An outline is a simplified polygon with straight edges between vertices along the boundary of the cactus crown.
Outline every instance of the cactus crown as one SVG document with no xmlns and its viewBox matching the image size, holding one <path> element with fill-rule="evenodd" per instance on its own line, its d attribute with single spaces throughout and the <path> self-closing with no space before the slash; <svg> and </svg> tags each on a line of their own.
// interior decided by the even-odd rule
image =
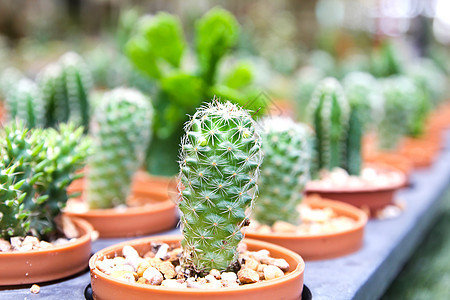
<svg viewBox="0 0 450 300">
<path fill-rule="evenodd" d="M 12 205 L 6 215 L 3 211 L 2 220 L 10 224 L 6 229 L 2 227 L 2 231 L 8 238 L 12 234 L 22 235 L 28 233 L 28 227 L 31 234 L 43 238 L 47 238 L 58 233 L 54 218 L 59 215 L 67 200 L 67 187 L 76 177 L 75 172 L 82 167 L 88 146 L 88 141 L 83 139 L 82 128 L 77 129 L 72 125 L 62 124 L 58 131 L 54 129 L 33 129 L 29 131 L 20 124 L 13 123 L 4 128 L 0 142 L 0 152 L 1 156 L 0 169 L 5 170 L 11 167 L 10 171 L 2 171 L 2 190 L 9 190 L 1 197 L 2 205 Z M 17 219 L 12 227 L 12 218 Z M 11 198 L 16 200 L 7 202 Z M 17 190 L 16 194 L 10 192 Z"/>
<path fill-rule="evenodd" d="M 10 120 L 17 118 L 25 122 L 28 127 L 43 127 L 45 122 L 45 103 L 39 88 L 32 80 L 25 78 L 21 78 L 18 82 L 8 94 L 6 100 L 6 106 Z"/>
<path fill-rule="evenodd" d="M 96 126 L 92 128 L 93 144 L 93 153 L 89 160 L 89 165 L 87 185 L 87 196 L 91 208 L 110 208 L 118 205 L 125 204 L 126 199 L 130 192 L 132 177 L 143 162 L 146 149 L 150 141 L 150 131 L 153 114 L 153 110 L 150 100 L 137 90 L 124 88 L 119 88 L 105 94 L 102 101 L 95 111 Z"/>
<path fill-rule="evenodd" d="M 337 80 L 333 78 L 326 78 L 318 84 L 308 108 L 309 112 L 309 117 L 315 129 L 316 137 L 316 143 L 315 147 L 317 159 L 317 170 L 326 169 L 330 170 L 336 167 L 346 168 L 347 163 L 346 158 L 346 141 L 348 130 L 348 124 L 350 112 L 350 107 L 347 99 L 341 86 Z"/>
<path fill-rule="evenodd" d="M 190 270 L 196 273 L 203 273 L 213 269 L 224 270 L 234 267 L 237 261 L 237 247 L 243 236 L 240 229 L 248 223 L 248 209 L 252 207 L 257 194 L 257 181 L 262 160 L 261 141 L 255 127 L 255 123 L 247 111 L 236 105 L 229 102 L 222 103 L 216 100 L 211 103 L 198 109 L 191 119 L 185 126 L 186 134 L 182 141 L 180 160 L 180 184 L 179 188 L 181 197 L 179 204 L 182 228 L 184 238 L 182 242 L 184 257 L 182 264 L 185 270 Z"/>
<path fill-rule="evenodd" d="M 278 220 L 282 220 L 294 224 L 298 224 L 299 220 L 299 215 L 296 209 L 297 205 L 301 202 L 303 189 L 310 176 L 310 170 L 312 161 L 313 153 L 312 137 L 313 133 L 312 129 L 303 124 L 296 123 L 289 118 L 273 118 L 267 117 L 260 122 L 263 129 L 261 133 L 262 143 L 262 149 L 264 153 L 264 160 L 261 167 L 259 198 L 255 206 L 254 211 L 256 220 L 267 225 L 271 225 Z"/>
<path fill-rule="evenodd" d="M 382 90 L 385 98 L 384 115 L 378 127 L 378 137 L 379 147 L 383 149 L 395 149 L 403 135 L 407 134 L 410 127 L 413 124 L 414 116 L 420 105 L 421 100 L 417 88 L 412 80 L 404 76 L 392 76 L 381 81 Z"/>
</svg>

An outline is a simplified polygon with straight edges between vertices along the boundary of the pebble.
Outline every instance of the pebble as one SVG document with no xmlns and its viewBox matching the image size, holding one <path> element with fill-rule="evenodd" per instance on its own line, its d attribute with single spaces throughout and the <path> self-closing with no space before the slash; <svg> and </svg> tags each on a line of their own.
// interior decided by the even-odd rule
<svg viewBox="0 0 450 300">
<path fill-rule="evenodd" d="M 159 247 L 159 248 L 155 256 L 156 257 L 162 260 L 164 260 L 168 258 L 169 257 L 168 253 L 169 245 L 164 243 Z"/>
<path fill-rule="evenodd" d="M 240 282 L 244 284 L 254 283 L 259 281 L 259 275 L 256 271 L 246 268 L 242 268 L 244 269 L 239 270 L 237 274 L 237 276 Z"/>
<path fill-rule="evenodd" d="M 216 279 L 221 279 L 221 276 L 220 271 L 219 271 L 216 269 L 212 269 L 209 274 L 213 276 Z"/>
<path fill-rule="evenodd" d="M 11 249 L 11 244 L 7 241 L 3 239 L 0 239 L 0 252 L 4 252 L 12 250 Z"/>
<path fill-rule="evenodd" d="M 137 274 L 133 272 L 127 271 L 115 271 L 111 273 L 110 276 L 114 278 L 125 282 L 132 283 L 136 282 Z"/>
<path fill-rule="evenodd" d="M 36 284 L 33 284 L 30 288 L 30 292 L 34 294 L 38 294 L 40 291 L 40 286 Z"/>
<path fill-rule="evenodd" d="M 259 263 L 258 261 L 253 258 L 249 257 L 247 258 L 246 258 L 244 266 L 247 268 L 252 269 L 250 270 L 254 270 L 256 271 L 258 267 Z"/>
<path fill-rule="evenodd" d="M 160 285 L 164 279 L 162 274 L 154 267 L 148 267 L 143 274 L 142 277 L 148 280 L 149 284 L 154 285 Z"/>
<path fill-rule="evenodd" d="M 167 279 L 163 281 L 162 280 L 161 286 L 167 287 L 170 288 L 187 288 L 187 283 L 185 282 L 182 283 L 177 280 L 173 279 Z"/>
<path fill-rule="evenodd" d="M 236 283 L 238 278 L 237 277 L 236 273 L 232 272 L 223 272 L 221 275 L 221 277 L 222 281 L 233 282 L 235 282 Z"/>
<path fill-rule="evenodd" d="M 284 273 L 281 269 L 277 267 L 272 265 L 269 265 L 265 267 L 263 271 L 265 280 L 269 280 L 273 279 L 278 278 L 284 275 Z"/>
<path fill-rule="evenodd" d="M 297 226 L 284 221 L 276 221 L 273 225 L 271 231 L 273 230 L 273 231 L 281 233 L 292 233 L 296 232 L 297 228 Z"/>
</svg>

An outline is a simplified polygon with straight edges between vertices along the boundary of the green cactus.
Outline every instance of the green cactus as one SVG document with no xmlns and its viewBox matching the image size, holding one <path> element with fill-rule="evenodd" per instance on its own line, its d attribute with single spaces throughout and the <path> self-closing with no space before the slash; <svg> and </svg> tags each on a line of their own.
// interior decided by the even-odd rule
<svg viewBox="0 0 450 300">
<path fill-rule="evenodd" d="M 138 168 L 142 166 L 145 155 L 151 137 L 149 129 L 151 125 L 153 114 L 153 110 L 150 100 L 136 90 L 123 88 L 119 88 L 105 94 L 102 101 L 95 111 L 94 118 L 96 125 L 92 128 L 93 144 L 93 153 L 89 160 L 89 167 L 87 175 L 87 198 L 91 208 L 109 208 L 124 204 L 130 192 L 132 178 Z"/>
<path fill-rule="evenodd" d="M 19 190 L 26 180 L 15 181 L 15 165 L 0 170 L 0 238 L 8 241 L 10 237 L 17 236 L 25 236 L 29 230 L 29 226 L 30 224 L 28 219 L 29 213 L 25 211 L 23 202 L 26 195 Z"/>
<path fill-rule="evenodd" d="M 302 199 L 302 193 L 306 183 L 310 178 L 310 169 L 312 164 L 313 154 L 313 146 L 311 142 L 313 135 L 312 129 L 305 125 L 293 122 L 290 118 L 275 118 L 267 117 L 260 122 L 263 129 L 261 133 L 262 143 L 262 149 L 264 153 L 264 160 L 261 166 L 261 171 L 259 185 L 259 198 L 254 208 L 255 219 L 261 223 L 271 225 L 276 221 L 281 220 L 295 224 L 299 224 L 299 215 L 296 208 Z"/>
<path fill-rule="evenodd" d="M 5 100 L 13 89 L 13 88 L 17 83 L 18 81 L 24 77 L 22 73 L 22 72 L 15 68 L 9 67 L 11 68 L 7 68 L 1 72 L 0 77 L 0 100 Z"/>
<path fill-rule="evenodd" d="M 6 108 L 10 119 L 14 119 L 17 118 L 24 121 L 28 127 L 43 127 L 45 124 L 45 103 L 43 99 L 42 94 L 38 86 L 32 81 L 26 78 L 21 78 L 9 93 L 6 99 Z"/>
<path fill-rule="evenodd" d="M 199 108 L 185 127 L 186 134 L 182 141 L 180 167 L 180 186 L 181 200 L 179 204 L 181 215 L 182 232 L 184 237 L 182 241 L 183 255 L 182 267 L 190 273 L 205 274 L 212 269 L 225 270 L 234 268 L 238 258 L 237 247 L 243 236 L 240 229 L 248 224 L 248 209 L 252 207 L 257 194 L 257 183 L 260 165 L 262 161 L 261 140 L 256 130 L 254 122 L 248 112 L 237 105 L 227 102 L 223 104 L 216 100 L 206 106 Z"/>
<path fill-rule="evenodd" d="M 379 148 L 389 150 L 396 149 L 401 138 L 409 132 L 415 122 L 423 122 L 419 118 L 415 121 L 415 114 L 420 115 L 420 102 L 421 104 L 420 93 L 412 80 L 404 76 L 392 76 L 381 81 L 381 85 L 385 100 L 384 111 L 383 117 L 378 127 L 378 140 Z"/>
<path fill-rule="evenodd" d="M 312 124 L 315 129 L 316 137 L 315 147 L 317 159 L 317 166 L 318 170 L 325 169 L 331 170 L 336 167 L 347 169 L 346 148 L 346 143 L 348 131 L 348 125 L 350 114 L 350 107 L 342 87 L 336 79 L 332 78 L 326 78 L 318 84 L 308 108 L 308 114 Z"/>
<path fill-rule="evenodd" d="M 59 215 L 67 200 L 67 187 L 71 182 L 80 177 L 74 173 L 83 166 L 89 144 L 84 138 L 82 128 L 77 129 L 72 125 L 61 124 L 59 130 L 51 129 L 25 129 L 22 124 L 11 123 L 3 128 L 2 137 L 0 141 L 0 152 L 1 156 L 0 169 L 5 169 L 9 166 L 14 166 L 14 179 L 8 183 L 16 183 L 21 182 L 19 189 L 23 194 L 22 204 L 25 211 L 29 216 L 26 222 L 30 223 L 29 229 L 30 233 L 41 238 L 47 238 L 57 234 L 57 227 L 54 218 Z"/>
<path fill-rule="evenodd" d="M 379 87 L 376 79 L 368 73 L 358 72 L 354 72 L 349 74 L 343 79 L 343 84 L 346 95 L 350 105 L 351 111 L 350 113 L 346 147 L 346 157 L 347 164 L 346 168 L 350 175 L 358 175 L 361 169 L 362 162 L 361 151 L 362 140 L 365 130 L 369 128 L 369 125 L 376 126 L 381 118 L 384 99 Z"/>
<path fill-rule="evenodd" d="M 62 75 L 62 67 L 57 63 L 52 63 L 45 67 L 37 76 L 37 80 L 38 84 L 41 89 L 43 98 L 46 104 L 46 127 L 55 127 L 58 123 L 67 121 L 69 112 L 67 108 L 68 104 L 64 95 Z"/>
</svg>

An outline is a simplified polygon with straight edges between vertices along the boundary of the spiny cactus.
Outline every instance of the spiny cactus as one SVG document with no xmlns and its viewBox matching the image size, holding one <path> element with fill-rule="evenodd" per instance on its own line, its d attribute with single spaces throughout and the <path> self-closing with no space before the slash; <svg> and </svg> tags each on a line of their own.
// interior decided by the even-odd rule
<svg viewBox="0 0 450 300">
<path fill-rule="evenodd" d="M 18 81 L 24 77 L 22 73 L 22 72 L 15 68 L 9 67 L 11 68 L 7 68 L 1 72 L 0 77 L 0 98 L 3 98 L 2 100 L 6 99 L 11 91 L 12 91 L 14 86 L 16 85 Z"/>
<path fill-rule="evenodd" d="M 260 122 L 263 129 L 261 133 L 262 143 L 262 149 L 264 153 L 264 160 L 261 166 L 261 172 L 259 184 L 259 198 L 254 208 L 254 212 L 256 220 L 264 224 L 271 225 L 278 220 L 282 220 L 294 224 L 298 224 L 299 220 L 299 215 L 296 209 L 297 205 L 301 202 L 303 189 L 306 183 L 310 178 L 310 172 L 313 156 L 313 148 L 312 141 L 313 131 L 306 125 L 293 122 L 291 118 L 275 118 L 267 117 Z"/>
<path fill-rule="evenodd" d="M 386 149 L 391 150 L 396 148 L 402 136 L 407 134 L 413 123 L 414 117 L 420 106 L 420 99 L 418 96 L 417 88 L 412 80 L 404 76 L 394 76 L 382 80 L 381 83 L 382 90 L 385 98 L 384 115 L 378 127 L 378 141 L 380 149 Z"/>
<path fill-rule="evenodd" d="M 150 130 L 153 114 L 153 110 L 150 100 L 136 90 L 123 88 L 119 88 L 105 94 L 102 101 L 97 108 L 94 115 L 95 125 L 92 129 L 93 143 L 93 153 L 89 160 L 89 166 L 87 180 L 87 196 L 91 208 L 109 208 L 124 204 L 130 192 L 132 177 L 137 170 L 142 165 L 150 139 Z"/>
<path fill-rule="evenodd" d="M 16 181 L 15 178 L 15 165 L 11 166 L 0 170 L 0 238 L 3 239 L 9 240 L 10 237 L 17 236 L 25 236 L 29 230 L 29 220 L 28 222 L 29 213 L 25 211 L 23 202 L 26 195 L 19 190 L 26 180 Z"/>
<path fill-rule="evenodd" d="M 317 170 L 326 169 L 330 170 L 336 167 L 341 167 L 347 169 L 346 150 L 346 142 L 348 131 L 348 124 L 350 113 L 350 109 L 349 104 L 342 87 L 336 79 L 332 78 L 326 78 L 318 84 L 308 108 L 309 117 L 314 128 L 315 128 L 316 138 L 315 148 L 317 157 Z"/>
<path fill-rule="evenodd" d="M 38 81 L 43 93 L 45 101 L 47 104 L 47 122 L 49 126 L 55 126 L 56 123 L 70 121 L 78 125 L 83 125 L 86 131 L 89 125 L 90 113 L 89 97 L 89 92 L 92 87 L 92 80 L 90 72 L 87 66 L 79 55 L 73 52 L 68 52 L 61 57 L 58 62 L 47 66 L 38 76 Z"/>
<path fill-rule="evenodd" d="M 179 205 L 183 235 L 182 245 L 184 257 L 181 267 L 194 273 L 203 274 L 212 269 L 217 269 L 221 271 L 233 268 L 237 261 L 237 247 L 242 238 L 241 228 L 248 224 L 248 209 L 252 207 L 257 194 L 257 183 L 260 165 L 262 161 L 261 140 L 255 128 L 255 124 L 248 112 L 237 105 L 227 102 L 222 104 L 216 100 L 211 103 L 198 109 L 191 119 L 185 126 L 186 134 L 182 141 L 180 160 L 180 188 L 181 199 Z"/>
<path fill-rule="evenodd" d="M 343 83 L 344 89 L 350 105 L 351 110 L 348 129 L 346 148 L 347 166 L 349 174 L 358 175 L 362 166 L 361 150 L 362 138 L 365 131 L 369 126 L 375 127 L 381 118 L 384 103 L 384 99 L 379 87 L 376 79 L 371 74 L 360 72 L 354 72 L 349 74 L 344 78 Z"/>
<path fill-rule="evenodd" d="M 1 134 L 0 145 L 1 160 L 0 169 L 5 169 L 9 166 L 14 166 L 14 179 L 10 183 L 22 182 L 18 189 L 23 193 L 23 208 L 29 216 L 30 228 L 30 233 L 41 238 L 46 238 L 57 233 L 55 217 L 59 215 L 67 200 L 67 186 L 75 179 L 79 177 L 75 173 L 83 164 L 89 144 L 83 137 L 83 128 L 76 129 L 73 125 L 61 125 L 59 130 L 51 129 L 32 129 L 28 131 L 22 124 L 13 123 L 6 126 Z"/>
<path fill-rule="evenodd" d="M 43 127 L 45 124 L 45 104 L 39 87 L 32 81 L 26 78 L 22 78 L 13 88 L 13 90 L 8 93 L 8 97 L 6 99 L 6 108 L 10 119 L 14 119 L 17 118 L 24 121 L 28 127 Z"/>
</svg>

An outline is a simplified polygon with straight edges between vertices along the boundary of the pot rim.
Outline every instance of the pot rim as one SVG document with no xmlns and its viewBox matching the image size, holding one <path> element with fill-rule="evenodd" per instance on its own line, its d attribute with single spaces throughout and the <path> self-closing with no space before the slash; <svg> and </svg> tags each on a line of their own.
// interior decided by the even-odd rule
<svg viewBox="0 0 450 300">
<path fill-rule="evenodd" d="M 371 186 L 351 187 L 347 186 L 335 187 L 308 187 L 308 182 L 306 185 L 305 192 L 309 194 L 320 193 L 378 193 L 376 192 L 395 190 L 404 187 L 407 181 L 407 176 L 401 171 L 393 167 L 385 165 L 374 163 L 376 164 L 369 164 L 370 167 L 387 170 L 397 173 L 401 179 L 397 182 L 388 184 L 381 186 Z"/>
<path fill-rule="evenodd" d="M 129 283 L 113 278 L 99 270 L 94 266 L 97 259 L 105 256 L 104 253 L 109 252 L 113 252 L 123 248 L 126 245 L 133 245 L 155 241 L 164 241 L 170 243 L 178 242 L 182 240 L 182 235 L 162 235 L 158 236 L 137 239 L 116 244 L 103 249 L 95 253 L 89 260 L 89 267 L 91 272 L 91 276 L 98 276 L 105 280 L 121 286 L 132 286 L 139 289 L 151 292 L 152 290 L 163 291 L 168 293 L 193 294 L 230 293 L 238 291 L 254 290 L 264 286 L 265 287 L 270 287 L 285 282 L 293 280 L 304 272 L 305 268 L 305 263 L 301 256 L 294 252 L 286 248 L 274 244 L 252 239 L 244 238 L 243 241 L 247 243 L 255 244 L 263 249 L 268 248 L 284 253 L 284 255 L 292 257 L 297 263 L 297 265 L 295 269 L 281 277 L 275 279 L 234 287 L 207 289 L 187 288 L 185 289 Z"/>
<path fill-rule="evenodd" d="M 80 237 L 76 238 L 76 241 L 70 242 L 60 245 L 53 246 L 49 248 L 41 249 L 26 251 L 16 251 L 0 252 L 0 258 L 9 256 L 13 255 L 17 257 L 24 256 L 24 257 L 36 254 L 53 253 L 58 252 L 62 249 L 70 248 L 75 247 L 90 241 L 91 239 L 91 234 L 94 230 L 93 226 L 85 220 L 76 217 L 70 216 L 70 217 L 77 227 L 85 231 Z"/>
<path fill-rule="evenodd" d="M 318 206 L 323 207 L 330 207 L 335 211 L 336 207 L 341 210 L 345 210 L 355 217 L 355 225 L 351 228 L 346 230 L 335 232 L 329 233 L 325 233 L 310 235 L 302 235 L 294 233 L 265 233 L 249 232 L 245 232 L 245 235 L 249 235 L 251 239 L 252 238 L 259 238 L 270 237 L 271 239 L 278 240 L 291 239 L 295 240 L 304 239 L 320 239 L 347 235 L 350 233 L 357 232 L 365 227 L 368 221 L 368 217 L 366 213 L 360 209 L 354 206 L 344 202 L 334 200 L 324 199 L 319 196 L 308 196 L 308 198 L 304 201 L 313 206 L 318 204 Z"/>
</svg>

